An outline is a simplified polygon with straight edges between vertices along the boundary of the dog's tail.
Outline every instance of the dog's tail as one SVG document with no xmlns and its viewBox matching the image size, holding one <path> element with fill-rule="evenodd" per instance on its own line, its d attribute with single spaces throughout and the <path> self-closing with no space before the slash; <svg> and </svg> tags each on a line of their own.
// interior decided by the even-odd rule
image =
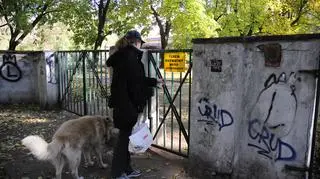
<svg viewBox="0 0 320 179">
<path fill-rule="evenodd" d="M 28 136 L 23 139 L 22 140 L 22 144 L 27 147 L 34 156 L 39 160 L 49 160 L 55 158 L 61 150 L 63 145 L 64 144 L 62 144 L 56 140 L 54 140 L 50 143 L 48 144 L 44 139 L 39 136 L 35 135 L 30 135 L 32 136 Z"/>
</svg>

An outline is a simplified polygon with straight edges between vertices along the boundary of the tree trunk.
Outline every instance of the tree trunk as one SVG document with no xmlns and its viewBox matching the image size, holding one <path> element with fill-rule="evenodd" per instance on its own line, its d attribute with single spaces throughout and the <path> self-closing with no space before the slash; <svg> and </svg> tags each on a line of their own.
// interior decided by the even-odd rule
<svg viewBox="0 0 320 179">
<path fill-rule="evenodd" d="M 161 42 L 161 47 L 162 49 L 166 49 L 167 45 L 168 45 L 169 35 L 171 28 L 171 24 L 168 20 L 167 22 L 166 20 L 165 27 L 163 27 L 162 23 L 160 27 L 159 25 L 160 32 Z"/>
<path fill-rule="evenodd" d="M 8 50 L 11 51 L 15 51 L 18 44 L 15 42 L 11 42 L 10 41 Z"/>
<path fill-rule="evenodd" d="M 162 22 L 159 16 L 160 16 L 157 12 L 153 7 L 152 5 L 150 6 L 157 23 L 158 27 L 159 27 L 161 42 L 161 49 L 166 49 L 166 48 L 168 44 L 169 36 L 171 28 L 171 24 L 170 20 L 166 20 L 165 24 L 162 24 Z M 160 55 L 161 62 L 160 63 L 160 67 L 158 68 L 163 68 L 164 66 L 164 55 L 162 52 Z"/>
<path fill-rule="evenodd" d="M 100 47 L 101 47 L 103 41 L 105 36 L 104 28 L 106 19 L 106 14 L 111 0 L 107 0 L 107 1 L 104 5 L 104 0 L 100 0 L 99 8 L 99 12 L 98 17 L 99 15 L 98 30 L 97 37 L 95 42 L 94 49 L 95 50 L 96 50 Z"/>
<path fill-rule="evenodd" d="M 166 23 L 164 24 L 162 24 L 162 22 L 159 16 L 160 16 L 156 10 L 154 9 L 152 5 L 150 6 L 157 23 L 158 27 L 159 27 L 161 42 L 161 48 L 164 49 L 167 47 L 168 43 L 169 35 L 171 28 L 171 24 L 170 20 L 166 20 Z"/>
<path fill-rule="evenodd" d="M 17 30 L 13 31 L 15 32 L 11 32 L 11 38 L 10 36 L 9 46 L 8 50 L 11 51 L 15 51 L 17 46 L 19 45 L 19 41 L 16 40 L 19 33 L 19 31 Z"/>
</svg>

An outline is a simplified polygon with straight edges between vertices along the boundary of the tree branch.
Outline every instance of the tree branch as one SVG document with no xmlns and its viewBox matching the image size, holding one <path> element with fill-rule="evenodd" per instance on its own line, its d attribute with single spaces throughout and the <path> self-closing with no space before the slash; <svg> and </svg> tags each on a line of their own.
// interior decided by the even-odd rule
<svg viewBox="0 0 320 179">
<path fill-rule="evenodd" d="M 0 8 L 3 13 L 4 11 L 3 15 L 5 19 L 5 21 L 8 23 L 6 23 L 9 27 L 11 35 L 12 33 L 13 35 L 13 30 L 14 32 L 12 25 L 11 26 L 10 21 L 7 15 L 4 10 L 3 6 L 0 4 Z"/>
<path fill-rule="evenodd" d="M 6 23 L 1 25 L 0 24 L 0 28 L 8 25 L 8 23 Z"/>
<path fill-rule="evenodd" d="M 214 18 L 215 21 L 218 21 L 221 17 L 225 15 L 225 13 L 220 14 L 217 18 Z"/>
<path fill-rule="evenodd" d="M 41 14 L 37 16 L 33 22 L 31 24 L 31 28 L 27 30 L 25 30 L 22 34 L 16 41 L 18 44 L 28 35 L 41 20 L 47 13 L 46 12 L 47 8 L 48 10 L 49 3 L 47 3 L 43 6 Z"/>
<path fill-rule="evenodd" d="M 150 7 L 152 11 L 158 25 L 160 29 L 160 33 L 162 31 L 163 33 L 164 31 L 161 19 L 159 18 L 159 14 L 158 13 L 151 4 Z"/>
<path fill-rule="evenodd" d="M 298 13 L 298 15 L 294 21 L 292 21 L 290 25 L 293 26 L 297 23 L 298 23 L 298 22 L 300 19 L 303 13 L 302 11 L 305 6 L 306 5 L 308 1 L 306 0 L 301 0 L 300 3 L 301 1 Z"/>
</svg>

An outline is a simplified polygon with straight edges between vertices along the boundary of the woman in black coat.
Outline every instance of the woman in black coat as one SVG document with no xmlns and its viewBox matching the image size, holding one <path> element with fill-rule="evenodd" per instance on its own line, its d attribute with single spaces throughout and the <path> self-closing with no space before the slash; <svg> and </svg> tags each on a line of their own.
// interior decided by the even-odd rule
<svg viewBox="0 0 320 179">
<path fill-rule="evenodd" d="M 113 112 L 114 126 L 119 129 L 119 135 L 117 144 L 114 150 L 111 172 L 113 178 L 125 179 L 140 176 L 141 172 L 137 170 L 133 170 L 130 164 L 130 154 L 128 150 L 129 139 L 132 129 L 137 122 L 138 114 L 142 112 L 148 100 L 153 95 L 153 89 L 157 84 L 157 80 L 154 78 L 148 78 L 145 76 L 145 72 L 143 64 L 141 60 L 143 53 L 140 49 L 142 43 L 144 43 L 139 32 L 133 30 L 128 32 L 123 38 L 119 40 L 118 49 L 113 55 L 111 55 L 107 61 L 107 66 L 112 67 L 113 71 L 111 89 L 111 98 L 109 102 L 109 107 L 113 108 Z"/>
</svg>

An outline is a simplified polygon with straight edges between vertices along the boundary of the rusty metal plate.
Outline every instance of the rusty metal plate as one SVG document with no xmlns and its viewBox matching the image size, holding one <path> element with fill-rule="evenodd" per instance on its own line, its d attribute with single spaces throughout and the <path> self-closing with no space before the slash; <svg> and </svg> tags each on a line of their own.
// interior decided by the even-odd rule
<svg viewBox="0 0 320 179">
<path fill-rule="evenodd" d="M 256 46 L 263 52 L 264 52 L 265 62 L 265 66 L 268 67 L 280 67 L 281 62 L 282 52 L 281 45 L 277 43 L 273 43 L 275 44 L 264 44 Z"/>
</svg>

